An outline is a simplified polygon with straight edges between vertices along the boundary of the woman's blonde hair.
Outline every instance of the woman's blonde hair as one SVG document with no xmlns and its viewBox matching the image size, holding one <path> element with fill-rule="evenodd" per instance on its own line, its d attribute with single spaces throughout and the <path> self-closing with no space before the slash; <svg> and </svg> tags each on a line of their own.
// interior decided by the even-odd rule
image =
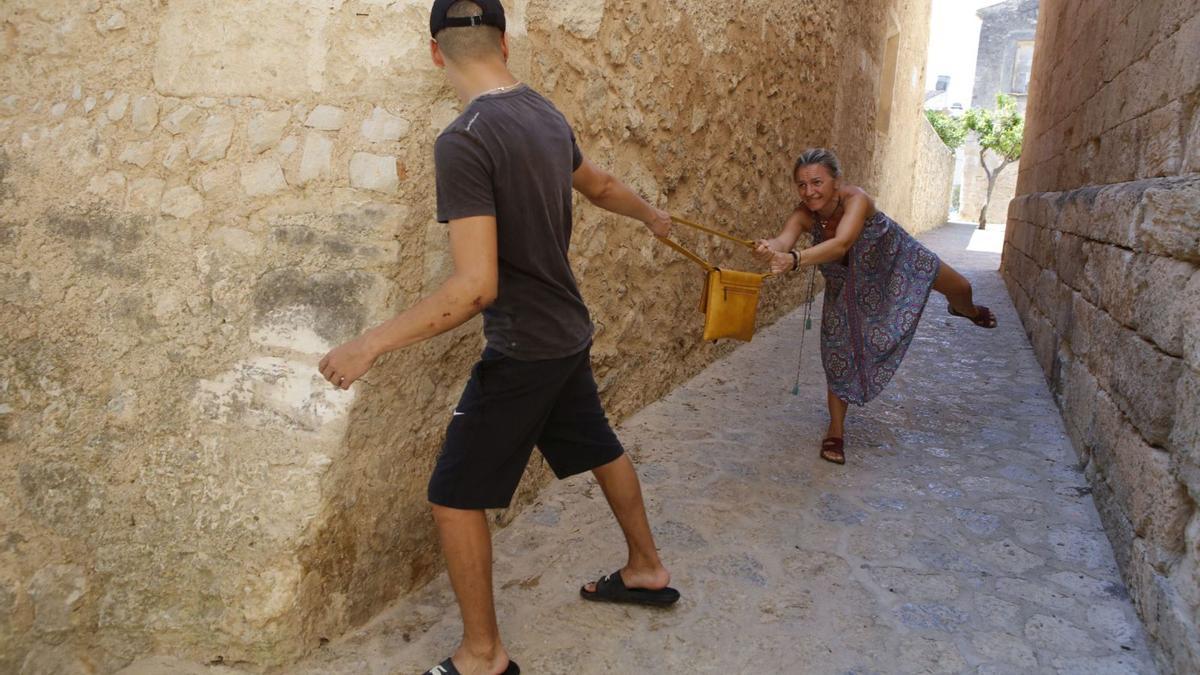
<svg viewBox="0 0 1200 675">
<path fill-rule="evenodd" d="M 793 171 L 793 177 L 800 168 L 811 165 L 820 165 L 825 166 L 834 178 L 839 178 L 841 175 L 840 163 L 835 153 L 829 150 L 822 148 L 810 148 L 801 153 L 797 159 Z"/>
</svg>

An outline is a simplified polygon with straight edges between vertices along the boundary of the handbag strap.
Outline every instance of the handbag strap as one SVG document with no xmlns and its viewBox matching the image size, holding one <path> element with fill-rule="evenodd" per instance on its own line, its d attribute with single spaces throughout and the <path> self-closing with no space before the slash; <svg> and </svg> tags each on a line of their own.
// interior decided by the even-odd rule
<svg viewBox="0 0 1200 675">
<path fill-rule="evenodd" d="M 676 223 L 690 227 L 739 244 L 752 250 L 756 248 L 756 243 L 752 240 L 747 240 L 738 238 L 726 233 L 694 222 L 675 216 L 671 216 L 671 220 Z"/>
<path fill-rule="evenodd" d="M 719 269 L 691 250 L 667 237 L 655 235 L 657 239 L 699 265 L 709 272 Z M 753 250 L 757 247 L 754 241 L 740 239 L 728 234 L 673 216 L 673 221 L 714 235 L 740 244 Z M 774 276 L 771 272 L 763 275 L 764 279 Z"/>
</svg>

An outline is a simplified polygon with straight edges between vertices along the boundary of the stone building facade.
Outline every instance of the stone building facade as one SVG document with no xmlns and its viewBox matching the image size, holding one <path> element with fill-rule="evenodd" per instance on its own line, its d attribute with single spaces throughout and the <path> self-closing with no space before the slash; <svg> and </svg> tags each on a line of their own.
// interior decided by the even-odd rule
<svg viewBox="0 0 1200 675">
<path fill-rule="evenodd" d="M 357 624 L 431 577 L 440 564 L 423 490 L 447 417 L 481 345 L 478 321 L 415 348 L 388 356 L 352 393 L 333 392 L 319 378 L 314 366 L 325 350 L 430 292 L 449 273 L 445 229 L 433 220 L 431 143 L 460 107 L 428 56 L 427 2 L 397 0 L 8 0 L 0 6 L 0 363 L 0 673 L 109 673 L 138 655 L 161 651 L 259 668 L 286 663 Z M 815 5 L 750 0 L 716 3 L 697 0 L 507 1 L 512 64 L 518 76 L 554 99 L 572 123 L 585 153 L 663 207 L 755 238 L 775 232 L 795 203 L 790 163 L 805 146 L 826 145 L 841 151 L 848 179 L 876 193 L 881 207 L 920 230 L 941 221 L 916 205 L 942 189 L 930 175 L 945 159 L 921 157 L 930 132 L 920 111 L 928 0 L 863 0 Z M 579 203 L 572 256 L 596 324 L 595 367 L 609 410 L 617 420 L 653 400 L 731 348 L 698 341 L 700 274 L 635 224 Z M 773 281 L 760 308 L 768 323 L 801 300 L 801 284 Z M 682 233 L 705 254 L 745 269 L 753 263 L 744 253 Z M 550 476 L 534 461 L 515 506 L 527 503 Z"/>
<path fill-rule="evenodd" d="M 1163 672 L 1200 672 L 1200 639 L 1196 624 L 1200 603 L 1200 427 L 1200 97 L 1200 5 L 1191 1 L 1081 3 L 1064 0 L 1043 0 L 1018 194 L 1010 210 L 1002 271 L 1085 468 L 1125 580 L 1156 647 Z"/>
<path fill-rule="evenodd" d="M 1038 0 L 1005 0 L 978 10 L 982 20 L 976 66 L 976 72 L 971 104 L 972 108 L 995 109 L 997 95 L 1002 93 L 1014 96 L 1019 110 L 1025 112 L 1038 17 Z M 980 146 L 972 137 L 964 146 L 964 165 L 960 212 L 965 220 L 977 221 L 987 195 L 987 177 L 980 163 Z M 1009 204 L 1015 194 L 1020 162 L 1008 165 L 998 176 L 988 208 L 988 222 L 999 223 L 1005 222 Z M 989 152 L 988 165 L 994 170 L 1002 160 Z"/>
</svg>

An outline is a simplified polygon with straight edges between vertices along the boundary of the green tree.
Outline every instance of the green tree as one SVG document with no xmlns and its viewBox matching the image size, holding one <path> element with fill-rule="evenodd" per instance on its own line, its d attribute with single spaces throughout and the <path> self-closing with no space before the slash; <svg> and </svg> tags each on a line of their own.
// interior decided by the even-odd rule
<svg viewBox="0 0 1200 675">
<path fill-rule="evenodd" d="M 965 114 L 963 120 L 966 129 L 977 134 L 980 147 L 980 161 L 987 177 L 987 190 L 985 200 L 979 218 L 979 229 L 984 229 L 986 225 L 986 215 L 998 175 L 1006 166 L 1019 160 L 1021 156 L 1024 131 L 1024 119 L 1018 109 L 1014 98 L 1004 94 L 997 94 L 997 106 L 994 110 L 978 109 L 970 109 Z M 993 169 L 988 166 L 985 154 L 989 151 L 1000 157 L 1000 164 Z"/>
<path fill-rule="evenodd" d="M 926 110 L 925 115 L 945 145 L 952 151 L 957 150 L 965 140 L 967 132 L 962 119 L 954 116 L 943 110 Z"/>
</svg>

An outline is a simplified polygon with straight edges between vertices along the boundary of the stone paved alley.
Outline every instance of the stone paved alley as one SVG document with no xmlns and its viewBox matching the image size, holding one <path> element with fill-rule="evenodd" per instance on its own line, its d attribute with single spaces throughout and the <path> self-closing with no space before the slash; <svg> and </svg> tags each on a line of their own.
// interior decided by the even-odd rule
<svg viewBox="0 0 1200 675">
<path fill-rule="evenodd" d="M 975 283 L 979 301 L 994 308 L 1001 326 L 990 332 L 946 315 L 944 299 L 934 294 L 903 368 L 881 398 L 850 416 L 845 468 L 819 461 L 816 448 L 825 428 L 824 387 L 815 331 L 807 336 L 800 396 L 791 393 L 803 307 L 624 424 L 619 432 L 639 465 L 656 535 L 683 599 L 674 610 L 658 611 L 582 602 L 576 592 L 581 582 L 620 567 L 624 547 L 598 488 L 588 476 L 556 484 L 496 538 L 498 609 L 507 645 L 526 673 L 1154 673 L 1153 662 L 1073 450 L 998 274 L 998 254 L 966 250 L 974 227 L 953 223 L 921 238 Z M 421 672 L 454 649 L 461 624 L 444 574 L 426 588 L 287 673 L 408 674 Z"/>
</svg>

